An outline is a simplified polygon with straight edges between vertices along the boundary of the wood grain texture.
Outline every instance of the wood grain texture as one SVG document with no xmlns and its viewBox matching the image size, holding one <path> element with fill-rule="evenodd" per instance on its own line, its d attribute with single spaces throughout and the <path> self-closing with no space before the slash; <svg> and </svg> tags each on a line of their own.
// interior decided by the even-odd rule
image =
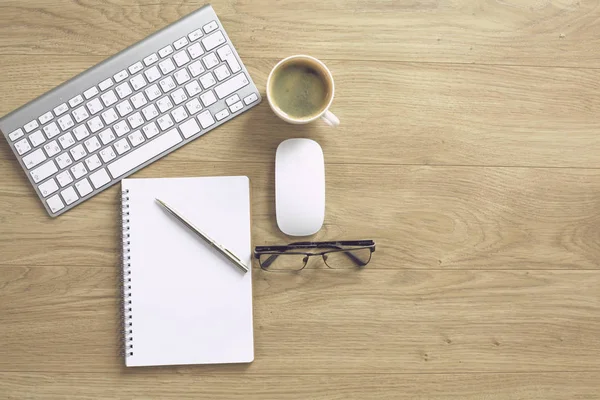
<svg viewBox="0 0 600 400">
<path fill-rule="evenodd" d="M 414 0 L 407 1 L 337 0 L 322 1 L 302 0 L 286 0 L 274 2 L 266 0 L 213 1 L 212 3 L 242 56 L 277 58 L 302 51 L 318 57 L 348 60 L 382 60 L 531 65 L 583 66 L 600 67 L 600 57 L 596 51 L 600 29 L 597 23 L 598 0 Z M 33 1 L 3 0 L 1 10 L 4 16 L 0 31 L 0 54 L 88 54 L 111 55 L 205 4 L 204 0 L 58 0 L 37 0 Z"/>
<path fill-rule="evenodd" d="M 593 373 L 576 373 L 482 374 L 416 374 L 404 375 L 363 373 L 354 375 L 332 375 L 295 373 L 291 375 L 223 376 L 167 371 L 155 372 L 151 370 L 133 374 L 128 372 L 100 374 L 82 373 L 0 373 L 0 391 L 10 399 L 23 399 L 42 398 L 52 400 L 65 399 L 65 393 L 70 393 L 72 397 L 90 399 L 143 398 L 211 399 L 224 400 L 254 398 L 268 400 L 293 399 L 300 400 L 311 399 L 334 400 L 363 399 L 437 400 L 452 399 L 469 400 L 484 399 L 489 400 L 520 399 L 536 400 L 597 399 L 600 384 Z M 243 389 L 233 393 L 229 387 L 239 387 Z"/>
<path fill-rule="evenodd" d="M 204 398 L 209 399 L 600 399 L 600 142 L 598 138 L 600 1 L 596 0 L 361 0 L 283 1 L 215 0 L 213 4 L 261 92 L 272 65 L 282 57 L 302 51 L 325 60 L 337 81 L 333 110 L 343 122 L 336 131 L 319 124 L 301 127 L 287 125 L 274 117 L 265 103 L 134 175 L 138 177 L 249 175 L 252 185 L 253 245 L 291 242 L 275 224 L 274 151 L 288 137 L 310 137 L 321 143 L 326 157 L 327 204 L 325 225 L 314 240 L 372 238 L 378 245 L 369 268 L 357 273 L 328 270 L 315 260 L 300 274 L 267 274 L 254 265 L 254 313 L 256 361 L 251 364 L 126 369 L 119 354 L 119 193 L 115 186 L 55 220 L 47 217 L 5 142 L 0 144 L 0 399 Z M 202 0 L 0 0 L 0 116 L 5 114 L 100 61 L 204 4 Z"/>
</svg>

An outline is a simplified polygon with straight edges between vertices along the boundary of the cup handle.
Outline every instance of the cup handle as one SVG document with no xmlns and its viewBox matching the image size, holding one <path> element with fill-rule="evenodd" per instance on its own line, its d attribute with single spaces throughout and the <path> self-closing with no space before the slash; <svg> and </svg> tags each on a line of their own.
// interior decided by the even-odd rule
<svg viewBox="0 0 600 400">
<path fill-rule="evenodd" d="M 332 113 L 328 109 L 321 117 L 326 124 L 330 126 L 335 127 L 339 126 L 340 122 L 339 118 Z"/>
</svg>

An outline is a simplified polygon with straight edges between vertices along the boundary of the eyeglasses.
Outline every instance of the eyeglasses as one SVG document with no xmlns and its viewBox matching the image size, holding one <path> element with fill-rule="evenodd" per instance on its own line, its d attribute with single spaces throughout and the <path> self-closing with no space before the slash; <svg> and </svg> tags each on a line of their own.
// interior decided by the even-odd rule
<svg viewBox="0 0 600 400">
<path fill-rule="evenodd" d="M 342 269 L 363 268 L 368 264 L 375 249 L 375 242 L 371 240 L 358 240 L 356 241 L 320 242 L 298 242 L 282 246 L 256 246 L 254 253 L 254 257 L 259 260 L 260 267 L 266 271 L 299 271 L 305 268 L 310 257 L 317 256 L 321 256 L 328 268 L 335 269 Z"/>
</svg>

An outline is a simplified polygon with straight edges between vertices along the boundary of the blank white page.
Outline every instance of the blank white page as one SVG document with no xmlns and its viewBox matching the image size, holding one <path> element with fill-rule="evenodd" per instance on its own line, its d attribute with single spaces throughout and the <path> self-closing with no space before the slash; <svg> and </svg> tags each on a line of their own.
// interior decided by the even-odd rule
<svg viewBox="0 0 600 400">
<path fill-rule="evenodd" d="M 134 346 L 126 357 L 126 366 L 202 364 L 252 362 L 254 357 L 253 335 L 250 209 L 250 190 L 248 177 L 226 177 L 145 179 L 126 179 L 121 182 L 124 196 L 128 197 L 131 283 L 131 341 L 126 343 Z M 237 255 L 251 270 L 244 274 L 225 258 L 156 203 L 156 197 L 165 202 L 189 220 L 211 238 Z"/>
</svg>

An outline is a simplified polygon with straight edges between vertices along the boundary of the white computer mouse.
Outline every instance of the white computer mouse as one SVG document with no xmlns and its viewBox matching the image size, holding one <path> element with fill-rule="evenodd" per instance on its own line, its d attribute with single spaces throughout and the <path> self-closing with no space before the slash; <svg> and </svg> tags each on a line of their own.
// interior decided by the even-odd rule
<svg viewBox="0 0 600 400">
<path fill-rule="evenodd" d="M 283 233 L 293 236 L 307 236 L 318 232 L 323 225 L 325 212 L 325 173 L 323 152 L 319 144 L 313 140 L 302 138 L 287 139 L 279 145 L 276 154 L 276 169 L 275 173 L 276 185 L 276 216 L 278 226 Z"/>
</svg>

